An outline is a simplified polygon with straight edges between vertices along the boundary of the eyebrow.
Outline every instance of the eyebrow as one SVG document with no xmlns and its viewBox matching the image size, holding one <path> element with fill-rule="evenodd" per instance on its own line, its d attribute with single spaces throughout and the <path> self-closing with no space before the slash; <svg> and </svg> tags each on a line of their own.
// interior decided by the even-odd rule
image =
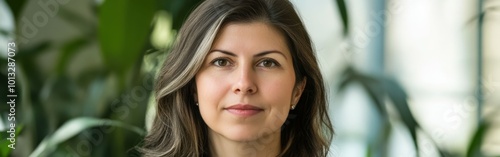
<svg viewBox="0 0 500 157">
<path fill-rule="evenodd" d="M 254 57 L 260 57 L 264 56 L 268 54 L 275 53 L 282 55 L 286 60 L 288 58 L 281 52 L 277 50 L 270 50 L 268 51 L 264 51 L 254 55 Z M 235 53 L 228 51 L 224 50 L 214 49 L 209 52 L 209 54 L 213 52 L 220 52 L 225 54 L 228 55 L 236 57 L 237 55 Z"/>
</svg>

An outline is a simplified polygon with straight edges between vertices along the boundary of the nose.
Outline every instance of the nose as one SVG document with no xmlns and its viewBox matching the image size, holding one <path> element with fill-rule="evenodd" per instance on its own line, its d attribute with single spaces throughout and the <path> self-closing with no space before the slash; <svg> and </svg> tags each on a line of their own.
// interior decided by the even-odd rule
<svg viewBox="0 0 500 157">
<path fill-rule="evenodd" d="M 233 87 L 233 91 L 235 94 L 239 94 L 244 95 L 253 94 L 257 92 L 257 87 L 255 83 L 255 76 L 254 72 L 252 68 L 247 68 L 241 67 L 241 71 L 240 69 L 238 73 L 237 71 L 237 79 Z"/>
</svg>

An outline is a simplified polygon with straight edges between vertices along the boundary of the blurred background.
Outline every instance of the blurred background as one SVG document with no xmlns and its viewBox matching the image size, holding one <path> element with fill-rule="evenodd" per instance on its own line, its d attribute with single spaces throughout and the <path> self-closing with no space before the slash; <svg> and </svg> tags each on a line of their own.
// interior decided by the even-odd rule
<svg viewBox="0 0 500 157">
<path fill-rule="evenodd" d="M 500 49 L 498 45 L 500 34 L 500 0 L 314 0 L 306 1 L 292 0 L 312 38 L 329 93 L 330 113 L 336 133 L 331 148 L 330 156 L 349 157 L 401 157 L 463 157 L 500 156 Z M 15 109 L 16 149 L 9 148 L 9 114 L 12 110 L 8 104 L 0 105 L 0 156 L 140 156 L 134 148 L 146 134 L 153 101 L 151 93 L 156 71 L 164 59 L 184 19 L 200 1 L 192 0 L 0 0 L 0 80 L 5 83 L 0 92 L 2 102 L 7 102 L 8 62 L 8 42 L 16 42 L 16 105 Z"/>
</svg>

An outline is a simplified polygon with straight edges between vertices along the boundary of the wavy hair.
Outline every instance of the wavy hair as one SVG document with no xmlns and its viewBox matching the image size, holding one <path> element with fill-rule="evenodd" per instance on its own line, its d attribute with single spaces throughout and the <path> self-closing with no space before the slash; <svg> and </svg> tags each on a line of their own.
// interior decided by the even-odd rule
<svg viewBox="0 0 500 157">
<path fill-rule="evenodd" d="M 302 22 L 291 3 L 287 0 L 205 0 L 189 16 L 180 30 L 177 39 L 159 72 L 155 87 L 156 101 L 156 112 L 151 129 L 143 141 L 143 145 L 140 149 L 144 156 L 159 156 L 192 157 L 209 156 L 208 126 L 204 122 L 194 101 L 195 85 L 194 77 L 200 68 L 220 28 L 227 23 L 233 23 L 263 22 L 276 28 L 285 36 L 292 58 L 297 83 L 307 79 L 304 91 L 295 109 L 290 111 L 288 118 L 281 130 L 281 148 L 279 156 L 320 157 L 325 157 L 328 153 L 333 134 L 333 129 L 327 111 L 327 102 L 323 78 L 322 78 L 310 38 Z"/>
</svg>

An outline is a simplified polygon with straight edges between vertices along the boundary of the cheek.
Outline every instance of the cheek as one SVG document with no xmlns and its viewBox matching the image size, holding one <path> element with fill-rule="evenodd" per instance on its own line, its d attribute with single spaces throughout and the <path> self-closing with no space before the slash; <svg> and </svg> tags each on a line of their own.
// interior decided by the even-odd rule
<svg viewBox="0 0 500 157">
<path fill-rule="evenodd" d="M 217 83 L 213 82 L 213 78 L 209 77 L 205 75 L 201 75 L 196 77 L 197 102 L 200 103 L 198 107 L 203 119 L 206 123 L 210 125 L 211 124 L 215 121 L 217 114 L 217 106 L 216 102 L 221 92 L 220 92 L 216 85 Z"/>
<path fill-rule="evenodd" d="M 279 77 L 272 79 L 268 79 L 265 81 L 263 81 L 260 91 L 261 91 L 263 96 L 267 98 L 266 99 L 270 101 L 269 103 L 273 104 L 273 107 L 283 107 L 287 109 L 288 109 L 288 105 L 289 107 L 291 103 L 291 98 L 293 90 L 294 85 L 294 81 L 283 77 Z"/>
<path fill-rule="evenodd" d="M 222 98 L 228 87 L 227 83 L 223 79 L 215 77 L 213 77 L 209 75 L 201 75 L 201 77 L 197 77 L 196 80 L 196 86 L 198 98 L 198 102 L 202 103 L 207 106 L 216 106 L 218 101 Z"/>
<path fill-rule="evenodd" d="M 264 129 L 269 129 L 273 131 L 279 130 L 286 120 L 287 116 L 288 116 L 291 105 L 292 92 L 294 84 L 294 82 L 286 79 L 282 77 L 273 80 L 271 79 L 266 80 L 262 85 L 260 90 L 263 98 L 268 105 L 269 105 L 270 111 L 266 119 Z"/>
</svg>

